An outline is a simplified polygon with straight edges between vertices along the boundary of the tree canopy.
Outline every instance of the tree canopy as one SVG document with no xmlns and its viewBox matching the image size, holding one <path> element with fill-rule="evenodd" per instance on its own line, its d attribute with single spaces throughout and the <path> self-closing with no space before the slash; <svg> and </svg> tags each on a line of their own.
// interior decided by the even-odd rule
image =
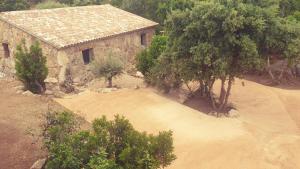
<svg viewBox="0 0 300 169">
<path fill-rule="evenodd" d="M 157 65 L 152 69 L 152 73 L 155 74 L 153 81 L 157 82 L 162 82 L 163 86 L 176 87 L 186 82 L 193 81 L 198 81 L 200 84 L 200 90 L 202 94 L 208 97 L 215 110 L 221 111 L 225 109 L 227 104 L 233 82 L 236 77 L 241 77 L 247 72 L 253 70 L 261 69 L 270 56 L 277 55 L 286 60 L 293 65 L 299 58 L 299 23 L 281 17 L 280 12 L 279 3 L 274 4 L 270 1 L 224 0 L 213 0 L 211 1 L 203 1 L 195 3 L 194 7 L 190 9 L 180 10 L 174 10 L 165 23 L 165 29 L 169 40 L 166 50 L 158 59 Z M 213 92 L 214 84 L 217 80 L 221 80 L 220 96 L 216 97 Z"/>
</svg>

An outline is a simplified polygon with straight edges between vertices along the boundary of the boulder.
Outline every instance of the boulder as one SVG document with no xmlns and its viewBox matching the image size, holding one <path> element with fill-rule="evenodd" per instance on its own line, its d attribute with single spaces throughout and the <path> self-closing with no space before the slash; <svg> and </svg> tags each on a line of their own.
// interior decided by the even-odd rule
<svg viewBox="0 0 300 169">
<path fill-rule="evenodd" d="M 0 78 L 4 78 L 6 75 L 2 72 L 0 72 Z"/>
<path fill-rule="evenodd" d="M 27 90 L 28 91 L 24 91 L 22 94 L 26 96 L 34 96 L 34 95 L 31 91 Z"/>
<path fill-rule="evenodd" d="M 144 76 L 141 72 L 137 71 L 135 75 L 135 76 L 140 78 L 144 78 Z"/>
<path fill-rule="evenodd" d="M 231 109 L 228 113 L 228 117 L 235 118 L 239 117 L 240 115 L 239 111 L 235 109 Z"/>
<path fill-rule="evenodd" d="M 46 158 L 42 158 L 44 159 L 40 159 L 35 162 L 31 167 L 30 169 L 40 169 L 44 168 L 46 162 Z"/>
</svg>

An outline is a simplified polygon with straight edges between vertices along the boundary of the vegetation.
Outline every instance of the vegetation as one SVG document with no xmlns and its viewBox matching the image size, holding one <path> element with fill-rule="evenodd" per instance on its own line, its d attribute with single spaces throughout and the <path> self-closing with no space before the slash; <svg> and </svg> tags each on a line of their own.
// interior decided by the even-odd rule
<svg viewBox="0 0 300 169">
<path fill-rule="evenodd" d="M 72 114 L 67 112 L 60 113 L 49 113 L 47 116 L 47 122 L 44 126 L 44 131 L 45 145 L 49 152 L 46 169 L 82 169 L 80 168 L 92 169 L 155 169 L 168 166 L 175 158 L 171 131 L 165 132 L 161 132 L 157 135 L 150 135 L 136 131 L 130 123 L 124 117 L 116 116 L 113 121 L 108 121 L 104 116 L 100 119 L 96 119 L 93 123 L 91 131 L 80 131 L 78 128 L 78 123 Z"/>
<path fill-rule="evenodd" d="M 68 5 L 53 1 L 46 1 L 44 2 L 39 3 L 34 7 L 37 9 L 45 9 L 60 8 L 67 7 Z"/>
<path fill-rule="evenodd" d="M 92 70 L 94 74 L 98 77 L 104 77 L 108 82 L 108 87 L 110 87 L 111 88 L 113 86 L 112 82 L 113 78 L 123 73 L 124 65 L 124 64 L 120 58 L 112 53 L 111 51 L 108 56 L 100 59 L 95 60 L 92 64 Z"/>
<path fill-rule="evenodd" d="M 23 10 L 28 9 L 30 7 L 28 2 L 25 0 L 1 0 L 0 3 L 0 12 L 8 11 Z"/>
<path fill-rule="evenodd" d="M 161 35 L 157 35 L 155 36 L 154 36 L 150 46 L 148 49 L 144 50 L 140 53 L 138 54 L 136 59 L 137 61 L 137 66 L 136 64 L 137 69 L 143 73 L 144 74 L 148 74 L 150 70 L 155 64 L 157 60 L 157 59 L 166 48 L 167 42 L 167 36 Z"/>
<path fill-rule="evenodd" d="M 151 67 L 143 66 L 137 67 L 142 71 L 147 70 L 146 77 L 149 82 L 162 88 L 167 92 L 171 88 L 178 87 L 191 81 L 197 81 L 200 85 L 199 90 L 204 97 L 208 98 L 213 108 L 217 111 L 222 112 L 226 110 L 229 97 L 233 82 L 236 77 L 241 77 L 247 72 L 264 68 L 269 72 L 273 79 L 279 81 L 282 76 L 274 77 L 269 68 L 268 60 L 275 55 L 287 62 L 290 68 L 296 64 L 300 57 L 299 51 L 300 47 L 299 39 L 300 37 L 299 22 L 280 17 L 277 6 L 268 1 L 255 3 L 251 1 L 235 1 L 227 0 L 223 1 L 204 1 L 196 3 L 192 9 L 174 10 L 165 23 L 165 29 L 169 40 L 166 50 L 157 58 L 154 66 L 152 59 L 141 59 L 145 62 L 140 62 L 141 58 L 150 58 L 146 52 L 142 53 L 138 58 L 138 63 L 143 63 L 140 65 L 151 65 Z M 217 98 L 213 91 L 214 85 L 217 80 L 221 81 L 220 94 Z"/>
<path fill-rule="evenodd" d="M 43 54 L 38 42 L 36 42 L 32 45 L 31 45 L 29 51 L 26 45 L 24 40 L 23 40 L 20 45 L 17 46 L 17 50 L 15 54 L 16 61 L 15 64 L 16 74 L 19 79 L 23 82 L 25 87 L 29 90 L 34 93 L 43 93 L 45 90 L 45 85 L 44 81 L 46 78 L 48 74 L 48 69 L 46 66 L 46 58 Z"/>
</svg>

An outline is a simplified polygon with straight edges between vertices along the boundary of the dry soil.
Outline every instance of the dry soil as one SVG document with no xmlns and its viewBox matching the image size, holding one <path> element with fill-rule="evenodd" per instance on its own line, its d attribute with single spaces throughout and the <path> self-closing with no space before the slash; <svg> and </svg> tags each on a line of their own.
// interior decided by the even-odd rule
<svg viewBox="0 0 300 169">
<path fill-rule="evenodd" d="M 99 93 L 88 91 L 61 99 L 57 99 L 58 102 L 82 116 L 86 118 L 90 122 L 99 117 L 105 115 L 112 119 L 115 114 L 120 114 L 126 116 L 138 130 L 153 133 L 163 130 L 173 130 L 175 150 L 178 159 L 168 168 L 173 169 L 285 169 L 300 169 L 300 90 L 288 90 L 265 86 L 254 82 L 243 80 L 243 85 L 241 80 L 236 80 L 233 89 L 231 100 L 238 109 L 240 113 L 240 118 L 216 118 L 208 115 L 174 101 L 161 95 L 150 89 L 123 89 L 109 93 Z"/>
</svg>

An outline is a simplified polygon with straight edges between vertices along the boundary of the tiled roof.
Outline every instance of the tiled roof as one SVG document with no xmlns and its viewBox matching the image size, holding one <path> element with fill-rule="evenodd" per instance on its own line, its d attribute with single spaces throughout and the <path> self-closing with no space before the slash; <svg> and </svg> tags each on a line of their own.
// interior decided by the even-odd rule
<svg viewBox="0 0 300 169">
<path fill-rule="evenodd" d="M 36 10 L 21 11 L 5 12 L 0 14 L 0 19 L 20 29 L 57 48 L 61 48 L 85 42 L 103 38 L 124 33 L 142 29 L 155 26 L 158 24 L 154 22 L 133 14 L 114 7 L 110 5 L 98 5 L 96 6 L 73 7 L 52 9 Z"/>
</svg>

